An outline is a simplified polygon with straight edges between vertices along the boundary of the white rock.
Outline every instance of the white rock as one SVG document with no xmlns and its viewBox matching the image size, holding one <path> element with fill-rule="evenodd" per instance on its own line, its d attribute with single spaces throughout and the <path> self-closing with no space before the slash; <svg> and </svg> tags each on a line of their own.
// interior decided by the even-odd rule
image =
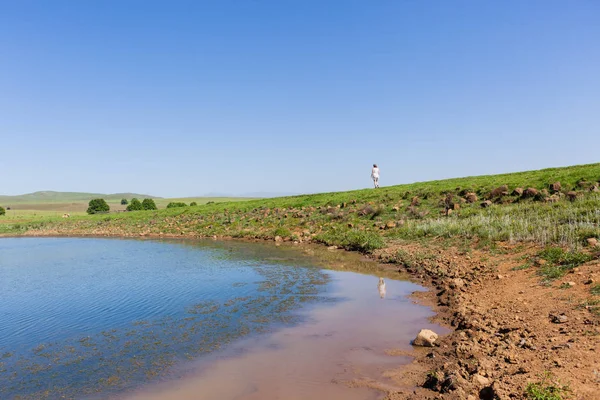
<svg viewBox="0 0 600 400">
<path fill-rule="evenodd" d="M 416 338 L 414 339 L 412 344 L 415 346 L 434 347 L 436 341 L 438 337 L 436 333 L 430 330 L 426 329 L 421 329 Z"/>
</svg>

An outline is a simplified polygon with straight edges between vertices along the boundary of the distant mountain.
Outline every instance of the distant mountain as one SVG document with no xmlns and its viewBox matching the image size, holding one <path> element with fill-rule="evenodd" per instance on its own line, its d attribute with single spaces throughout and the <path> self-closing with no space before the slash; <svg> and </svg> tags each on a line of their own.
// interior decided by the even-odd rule
<svg viewBox="0 0 600 400">
<path fill-rule="evenodd" d="M 123 198 L 129 199 L 136 197 L 141 199 L 146 198 L 150 198 L 159 199 L 160 197 L 153 196 L 145 194 L 127 193 L 104 194 L 94 193 L 70 192 L 42 191 L 37 192 L 13 196 L 0 195 L 0 204 L 7 205 L 25 203 L 55 203 L 78 202 L 87 202 L 95 198 L 102 198 L 108 201 L 111 200 L 119 200 Z"/>
</svg>

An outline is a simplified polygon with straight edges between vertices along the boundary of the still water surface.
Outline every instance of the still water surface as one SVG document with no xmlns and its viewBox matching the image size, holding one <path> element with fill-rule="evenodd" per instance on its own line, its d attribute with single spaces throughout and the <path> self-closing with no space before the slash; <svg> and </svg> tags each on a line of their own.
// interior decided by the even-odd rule
<svg viewBox="0 0 600 400">
<path fill-rule="evenodd" d="M 0 399 L 95 398 L 120 397 L 131 392 L 142 398 L 184 398 L 187 389 L 190 398 L 302 398 L 326 393 L 331 382 L 352 364 L 387 363 L 382 357 L 385 348 L 406 346 L 410 336 L 425 324 L 429 311 L 410 302 L 405 296 L 420 287 L 408 282 L 387 280 L 387 295 L 383 300 L 377 289 L 377 277 L 323 269 L 323 262 L 294 249 L 261 244 L 202 241 L 154 241 L 66 238 L 13 238 L 0 240 Z M 332 391 L 347 398 L 341 387 Z M 240 386 L 230 385 L 232 373 Z M 294 387 L 295 382 L 306 382 L 307 386 Z M 198 397 L 198 387 L 205 394 Z"/>
</svg>

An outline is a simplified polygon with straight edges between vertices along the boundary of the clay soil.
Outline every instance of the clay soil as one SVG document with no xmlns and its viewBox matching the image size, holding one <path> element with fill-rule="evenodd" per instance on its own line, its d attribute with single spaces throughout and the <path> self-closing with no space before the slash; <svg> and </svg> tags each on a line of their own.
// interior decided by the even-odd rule
<svg viewBox="0 0 600 400">
<path fill-rule="evenodd" d="M 404 389 L 387 391 L 387 399 L 527 399 L 526 388 L 531 384 L 561 388 L 560 397 L 539 397 L 539 399 L 600 399 L 600 318 L 596 307 L 590 305 L 590 286 L 600 281 L 600 262 L 598 258 L 577 268 L 562 278 L 543 285 L 534 265 L 524 269 L 525 260 L 533 260 L 540 249 L 534 246 L 519 246 L 501 245 L 493 251 L 429 245 L 425 249 L 417 245 L 396 245 L 378 252 L 375 257 L 385 261 L 400 248 L 408 254 L 433 253 L 434 257 L 424 260 L 417 266 L 409 266 L 408 271 L 433 290 L 417 294 L 419 300 L 431 305 L 438 312 L 434 321 L 452 328 L 452 333 L 438 339 L 437 347 L 414 349 L 412 364 L 384 374 L 395 385 Z M 377 387 L 372 381 L 361 383 Z"/>
</svg>

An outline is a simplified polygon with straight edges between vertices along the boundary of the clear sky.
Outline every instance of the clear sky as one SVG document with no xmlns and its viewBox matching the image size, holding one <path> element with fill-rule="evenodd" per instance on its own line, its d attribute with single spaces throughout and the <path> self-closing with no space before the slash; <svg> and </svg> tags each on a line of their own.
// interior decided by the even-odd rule
<svg viewBox="0 0 600 400">
<path fill-rule="evenodd" d="M 167 197 L 199 195 L 212 192 L 240 194 L 251 192 L 320 192 L 369 187 L 371 163 L 380 164 L 382 186 L 440 178 L 506 172 L 600 161 L 600 2 L 593 0 L 486 1 L 332 0 L 60 1 L 0 0 L 0 194 L 18 194 L 39 190 L 113 192 L 133 191 Z"/>
</svg>

